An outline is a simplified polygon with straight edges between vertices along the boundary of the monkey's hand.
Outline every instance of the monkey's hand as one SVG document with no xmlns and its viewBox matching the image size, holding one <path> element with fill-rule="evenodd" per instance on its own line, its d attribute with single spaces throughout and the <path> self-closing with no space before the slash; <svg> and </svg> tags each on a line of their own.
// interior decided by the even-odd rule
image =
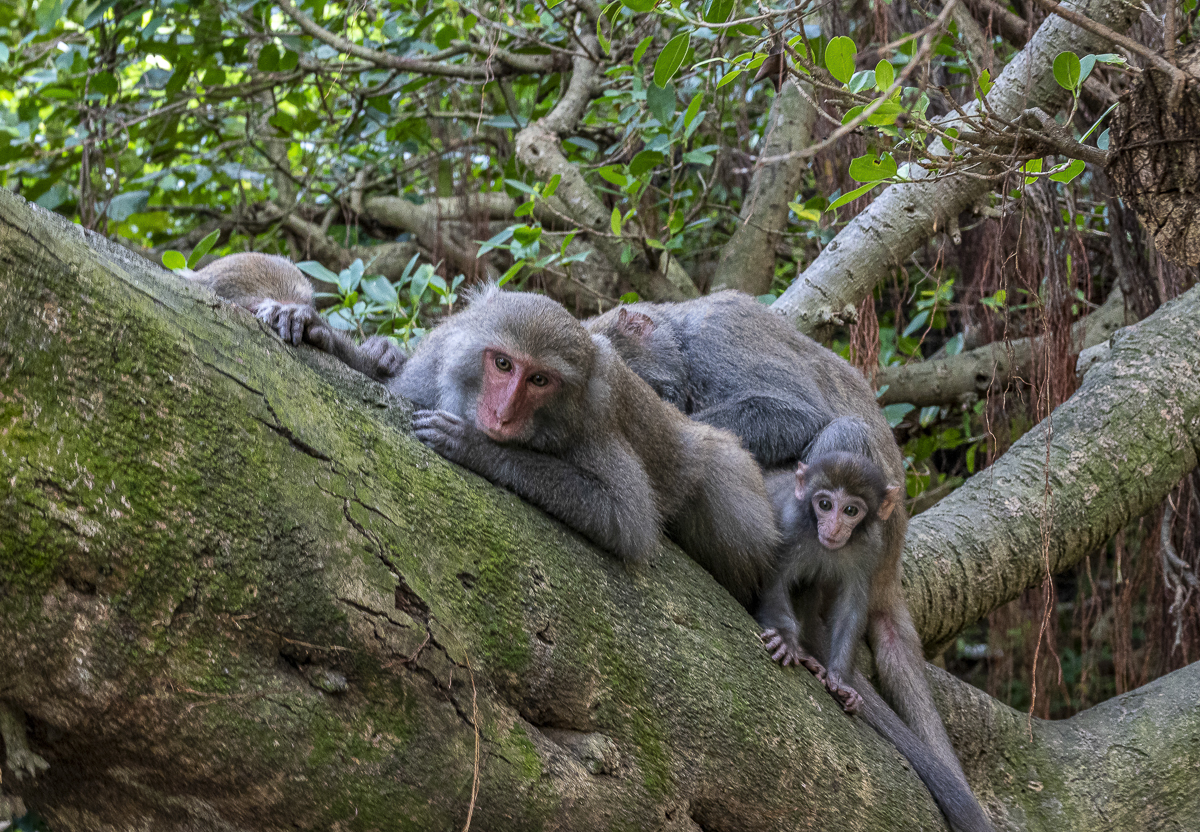
<svg viewBox="0 0 1200 832">
<path fill-rule="evenodd" d="M 284 341 L 296 347 L 305 341 L 326 352 L 332 352 L 333 331 L 315 308 L 307 304 L 292 303 L 286 304 L 270 299 L 265 299 L 258 304 L 255 311 L 256 317 L 277 332 Z"/>
<path fill-rule="evenodd" d="M 360 348 L 363 353 L 369 360 L 374 361 L 377 369 L 376 377 L 382 380 L 393 378 L 399 375 L 406 361 L 406 357 L 403 352 L 396 347 L 390 339 L 384 336 L 372 336 L 363 342 Z"/>
<path fill-rule="evenodd" d="M 826 671 L 823 665 L 814 657 L 801 647 L 793 634 L 785 634 L 774 628 L 768 628 L 759 636 L 774 661 L 780 662 L 783 666 L 794 665 L 802 665 L 817 677 L 823 684 L 826 680 Z"/>
<path fill-rule="evenodd" d="M 419 410 L 413 413 L 414 432 L 419 440 L 442 456 L 470 468 L 471 451 L 480 443 L 475 441 L 477 432 L 461 418 L 454 414 L 444 410 Z"/>
<path fill-rule="evenodd" d="M 852 715 L 858 712 L 863 703 L 863 698 L 856 690 L 847 684 L 837 675 L 829 672 L 824 680 L 827 691 L 839 702 L 845 712 Z"/>
</svg>

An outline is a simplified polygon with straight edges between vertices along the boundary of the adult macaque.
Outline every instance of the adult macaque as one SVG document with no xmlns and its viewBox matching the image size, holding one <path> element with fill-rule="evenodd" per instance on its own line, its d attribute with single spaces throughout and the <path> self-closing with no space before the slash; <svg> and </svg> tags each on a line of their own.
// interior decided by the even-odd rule
<svg viewBox="0 0 1200 832">
<path fill-rule="evenodd" d="M 750 297 L 736 292 L 722 292 L 702 298 L 671 304 L 635 304 L 613 310 L 587 323 L 590 330 L 607 336 L 622 357 L 629 357 L 635 367 L 650 368 L 659 385 L 670 384 L 676 389 L 675 400 L 692 418 L 733 432 L 764 467 L 773 468 L 811 459 L 818 453 L 840 450 L 869 457 L 891 483 L 904 483 L 903 457 L 862 373 L 837 356 L 798 332 L 784 319 Z M 883 693 L 903 720 L 966 789 L 965 780 L 926 681 L 920 640 L 911 619 L 901 585 L 901 558 L 907 524 L 906 512 L 896 508 L 882 523 L 879 562 L 870 586 L 866 609 L 867 633 Z M 670 367 L 683 368 L 673 378 Z"/>
<path fill-rule="evenodd" d="M 312 287 L 307 278 L 291 261 L 279 256 L 251 252 L 226 255 L 194 273 L 188 279 L 212 289 L 217 295 L 250 311 L 293 346 L 306 343 L 332 355 L 354 369 L 378 381 L 386 381 L 399 373 L 405 356 L 385 337 L 371 337 L 359 347 L 346 335 L 332 328 L 314 307 Z"/>
<path fill-rule="evenodd" d="M 503 292 L 491 285 L 472 298 L 467 308 L 444 321 L 422 341 L 390 388 L 420 408 L 414 415 L 415 435 L 440 454 L 508 488 L 627 561 L 642 561 L 653 551 L 663 528 L 743 604 L 751 604 L 771 563 L 778 536 L 760 470 L 733 435 L 689 420 L 664 402 L 622 362 L 606 338 L 591 335 L 560 304 L 537 294 Z"/>
<path fill-rule="evenodd" d="M 415 404 L 414 426 L 417 437 L 442 455 L 517 493 L 626 561 L 647 559 L 664 529 L 744 605 L 753 603 L 772 562 L 778 537 L 761 471 L 732 434 L 691 421 L 667 404 L 621 361 L 606 338 L 589 334 L 560 304 L 539 295 L 503 292 L 493 286 L 476 293 L 465 310 L 450 317 L 428 334 L 408 360 L 385 339 L 356 348 L 322 322 L 311 304 L 311 288 L 301 272 L 284 259 L 258 255 L 230 255 L 198 272 L 217 293 L 255 312 L 293 344 L 303 340 L 325 349 Z"/>
</svg>

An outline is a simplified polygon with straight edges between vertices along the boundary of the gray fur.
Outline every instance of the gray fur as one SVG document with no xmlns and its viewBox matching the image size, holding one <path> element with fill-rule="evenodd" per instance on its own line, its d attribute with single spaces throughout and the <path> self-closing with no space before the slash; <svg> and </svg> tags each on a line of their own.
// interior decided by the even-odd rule
<svg viewBox="0 0 1200 832">
<path fill-rule="evenodd" d="M 313 304 L 312 287 L 306 277 L 291 261 L 279 256 L 249 252 L 229 255 L 216 260 L 188 278 L 213 290 L 217 295 L 250 311 L 293 346 L 305 343 L 330 354 L 357 371 L 382 382 L 397 375 L 404 362 L 404 354 L 385 337 L 371 337 L 359 347 L 345 334 L 333 329 L 320 315 Z"/>
</svg>

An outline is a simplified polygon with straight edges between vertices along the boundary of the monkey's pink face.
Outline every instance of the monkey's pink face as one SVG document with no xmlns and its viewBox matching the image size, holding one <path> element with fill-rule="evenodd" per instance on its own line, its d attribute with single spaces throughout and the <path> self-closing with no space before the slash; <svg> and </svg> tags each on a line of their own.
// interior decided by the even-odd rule
<svg viewBox="0 0 1200 832">
<path fill-rule="evenodd" d="M 558 374 L 539 364 L 528 356 L 498 348 L 488 348 L 483 351 L 482 387 L 477 405 L 476 426 L 496 442 L 514 441 L 523 435 L 536 411 L 554 397 L 562 382 Z"/>
<path fill-rule="evenodd" d="M 825 547 L 832 550 L 840 549 L 848 542 L 854 530 L 867 516 L 867 505 L 864 500 L 840 488 L 831 490 L 819 490 L 811 496 L 812 506 L 816 516 L 819 542 Z"/>
</svg>

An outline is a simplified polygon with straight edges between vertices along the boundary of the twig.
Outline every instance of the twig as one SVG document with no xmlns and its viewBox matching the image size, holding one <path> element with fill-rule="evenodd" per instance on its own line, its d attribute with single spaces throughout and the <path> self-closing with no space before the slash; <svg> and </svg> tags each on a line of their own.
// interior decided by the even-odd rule
<svg viewBox="0 0 1200 832">
<path fill-rule="evenodd" d="M 1097 35 L 1138 55 L 1145 59 L 1173 80 L 1168 102 L 1171 107 L 1176 107 L 1180 103 L 1187 75 L 1160 55 L 1137 41 L 1064 6 L 1054 0 L 1035 0 L 1045 11 L 1054 13 L 1088 32 Z"/>
</svg>

